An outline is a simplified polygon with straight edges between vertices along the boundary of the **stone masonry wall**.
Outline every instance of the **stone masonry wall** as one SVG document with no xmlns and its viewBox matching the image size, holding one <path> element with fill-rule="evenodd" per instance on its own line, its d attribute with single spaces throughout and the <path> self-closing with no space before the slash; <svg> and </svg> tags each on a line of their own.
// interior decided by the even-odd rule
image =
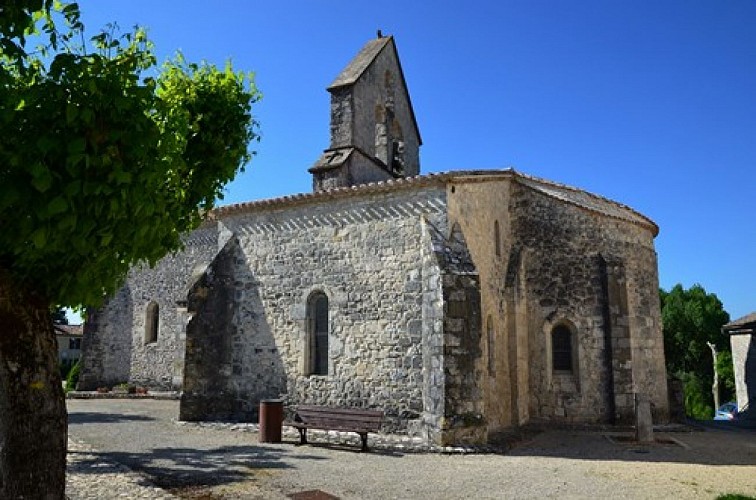
<svg viewBox="0 0 756 500">
<path fill-rule="evenodd" d="M 652 230 L 570 204 L 567 192 L 552 197 L 514 176 L 479 177 L 470 174 L 445 183 L 398 183 L 393 190 L 373 189 L 360 196 L 324 195 L 281 204 L 255 204 L 226 212 L 188 237 L 185 251 L 164 258 L 154 269 L 134 269 L 125 287 L 95 317 L 98 336 L 87 343 L 82 381 L 92 387 L 125 381 L 161 388 L 186 386 L 181 410 L 183 418 L 254 420 L 260 399 L 283 396 L 289 404 L 308 403 L 383 409 L 387 416 L 385 430 L 421 436 L 435 443 L 484 441 L 487 436 L 533 420 L 583 423 L 625 421 L 632 410 L 633 392 L 649 395 L 657 422 L 668 415 L 655 253 Z M 309 374 L 308 300 L 317 292 L 328 296 L 328 369 L 325 375 Z M 574 333 L 574 368 L 571 373 L 552 372 L 550 332 L 557 325 L 567 325 Z M 160 306 L 158 341 L 145 345 L 146 307 L 153 300 Z M 189 312 L 180 306 L 189 297 Z"/>
<path fill-rule="evenodd" d="M 186 238 L 184 250 L 173 255 L 166 256 L 152 269 L 137 269 L 131 275 L 128 282 L 132 293 L 134 308 L 132 328 L 132 368 L 130 382 L 139 385 L 176 389 L 181 387 L 183 379 L 183 363 L 186 326 L 188 318 L 180 304 L 186 301 L 188 291 L 193 282 L 218 252 L 218 229 L 210 224 L 193 232 Z M 147 306 L 152 300 L 159 304 L 159 330 L 157 342 L 145 345 L 144 339 L 146 312 Z"/>
<path fill-rule="evenodd" d="M 313 191 L 316 192 L 374 182 L 385 181 L 396 178 L 391 174 L 371 159 L 364 156 L 360 151 L 355 149 L 345 163 L 339 167 L 326 170 L 320 170 L 313 173 Z"/>
<path fill-rule="evenodd" d="M 663 347 L 659 317 L 657 267 L 651 231 L 639 226 L 593 213 L 537 192 L 518 183 L 513 183 L 512 212 L 514 245 L 521 248 L 525 275 L 530 347 L 530 412 L 534 419 L 573 422 L 626 421 L 632 414 L 632 392 L 642 392 L 648 395 L 654 406 L 654 416 L 659 421 L 666 421 L 668 414 Z M 576 335 L 577 364 L 571 374 L 552 373 L 550 362 L 550 331 L 559 323 L 569 325 Z M 602 274 L 602 260 L 608 264 L 609 275 Z M 611 347 L 606 346 L 608 330 Z"/>
<path fill-rule="evenodd" d="M 748 405 L 751 409 L 752 415 L 756 410 L 756 337 L 752 334 L 731 334 L 730 339 L 733 361 L 735 384 L 738 408 L 742 411 Z"/>
<path fill-rule="evenodd" d="M 290 404 L 307 403 L 383 409 L 386 413 L 386 431 L 421 432 L 424 408 L 423 343 L 424 264 L 421 255 L 424 217 L 445 228 L 445 190 L 430 188 L 374 194 L 357 199 L 317 201 L 281 210 L 260 210 L 224 217 L 220 222 L 238 238 L 240 253 L 233 261 L 233 296 L 238 306 L 234 311 L 228 331 L 232 333 L 231 359 L 223 362 L 232 368 L 226 387 L 234 400 L 233 412 L 253 419 L 260 398 L 273 396 L 276 390 Z M 310 375 L 305 372 L 308 323 L 307 302 L 313 292 L 325 292 L 329 302 L 329 362 L 327 375 Z M 190 360 L 193 346 L 189 344 L 186 360 Z M 204 411 L 213 414 L 209 403 Z"/>
<path fill-rule="evenodd" d="M 599 272 L 602 284 L 602 305 L 604 312 L 602 328 L 604 332 L 604 363 L 606 371 L 602 391 L 606 404 L 604 411 L 604 419 L 608 424 L 623 421 L 629 424 L 632 420 L 635 386 L 633 378 L 633 363 L 632 340 L 629 321 L 629 307 L 627 289 L 627 278 L 625 262 L 619 258 L 598 255 Z"/>
<path fill-rule="evenodd" d="M 331 113 L 330 122 L 330 147 L 334 148 L 354 145 L 352 132 L 353 128 L 353 118 L 352 91 L 351 87 L 339 87 L 341 88 L 331 89 L 331 100 L 330 109 Z"/>
<path fill-rule="evenodd" d="M 422 278 L 422 337 L 423 415 L 418 427 L 424 430 L 423 436 L 428 442 L 439 443 L 443 441 L 443 428 L 445 424 L 445 390 L 446 382 L 443 368 L 444 358 L 444 306 L 442 277 L 438 254 L 443 251 L 446 236 L 432 222 L 423 217 L 422 222 L 423 236 L 420 255 L 422 264 L 421 274 Z"/>
<path fill-rule="evenodd" d="M 628 255 L 633 257 L 626 260 L 627 291 L 633 363 L 633 373 L 634 391 L 648 396 L 652 404 L 652 416 L 656 422 L 667 422 L 670 417 L 669 398 L 667 384 L 662 382 L 666 379 L 666 370 L 663 340 L 660 301 L 658 292 L 659 284 L 657 254 L 653 247 L 639 245 L 628 249 Z"/>
<path fill-rule="evenodd" d="M 123 288 L 98 311 L 94 313 L 97 333 L 86 338 L 83 345 L 90 346 L 83 363 L 86 383 L 81 387 L 111 386 L 118 383 L 126 382 L 158 389 L 180 389 L 183 377 L 183 361 L 186 325 L 188 317 L 178 303 L 185 301 L 192 279 L 196 280 L 218 251 L 218 228 L 213 224 L 208 224 L 196 230 L 185 238 L 185 248 L 181 251 L 163 258 L 151 269 L 147 266 L 138 266 L 130 272 Z M 159 305 L 157 342 L 145 344 L 145 323 L 148 304 L 153 301 Z"/>
<path fill-rule="evenodd" d="M 187 327 L 185 364 L 191 368 L 185 371 L 179 418 L 186 421 L 203 420 L 220 420 L 225 421 L 244 420 L 252 417 L 252 409 L 237 404 L 234 388 L 230 381 L 232 376 L 241 374 L 243 363 L 234 356 L 236 333 L 234 318 L 242 305 L 235 300 L 236 282 L 236 259 L 243 258 L 237 238 L 230 238 L 199 280 L 192 286 L 187 298 L 188 313 L 192 316 Z M 276 397 L 283 388 L 279 385 L 269 387 L 268 397 Z"/>
<path fill-rule="evenodd" d="M 351 185 L 348 169 L 340 168 L 337 168 L 314 173 L 312 177 L 312 187 L 314 192 L 323 191 Z"/>
<path fill-rule="evenodd" d="M 359 151 L 355 151 L 350 157 L 348 169 L 349 173 L 349 180 L 347 185 L 356 185 L 389 180 L 394 178 L 388 171 L 380 167 L 373 161 L 362 155 Z"/>
<path fill-rule="evenodd" d="M 377 108 L 391 106 L 396 123 L 401 129 L 401 134 L 404 144 L 405 176 L 419 175 L 419 138 L 416 134 L 412 118 L 411 105 L 406 96 L 401 77 L 398 60 L 390 43 L 379 54 L 353 87 L 351 106 L 354 128 L 352 132 L 352 143 L 371 155 L 379 158 L 386 163 L 391 162 L 376 146 L 377 138 L 381 126 L 377 117 Z M 332 124 L 332 130 L 342 130 L 343 126 Z"/>
<path fill-rule="evenodd" d="M 445 381 L 445 399 L 443 435 L 441 444 L 480 444 L 486 442 L 486 432 L 481 384 L 484 379 L 480 366 L 481 353 L 480 283 L 477 271 L 461 271 L 447 268 L 442 276 L 445 315 L 444 324 L 444 358 L 443 369 Z"/>
<path fill-rule="evenodd" d="M 483 385 L 484 375 L 480 369 L 481 349 L 481 305 L 480 278 L 459 225 L 454 224 L 448 236 L 427 220 L 425 225 L 430 245 L 424 252 L 426 282 L 423 309 L 423 338 L 425 389 L 425 418 L 428 440 L 438 445 L 457 444 L 480 444 L 487 441 L 483 402 Z"/>
<path fill-rule="evenodd" d="M 448 188 L 450 222 L 460 226 L 479 275 L 481 308 L 480 312 L 482 329 L 478 348 L 481 352 L 474 369 L 481 374 L 480 386 L 483 402 L 483 412 L 489 434 L 509 430 L 518 423 L 517 410 L 518 380 L 527 387 L 527 378 L 517 378 L 517 359 L 511 359 L 510 353 L 517 354 L 515 350 L 510 351 L 510 346 L 516 346 L 516 330 L 513 314 L 510 314 L 506 278 L 512 244 L 509 209 L 510 182 L 508 178 L 490 179 L 482 183 L 480 178 L 456 179 Z M 498 242 L 496 236 L 496 227 L 498 227 Z M 521 363 L 526 368 L 528 363 Z"/>
<path fill-rule="evenodd" d="M 129 286 L 125 285 L 110 298 L 101 309 L 88 311 L 83 334 L 81 368 L 77 390 L 91 391 L 104 386 L 111 387 L 130 379 L 131 365 L 132 334 L 130 327 L 133 316 L 132 298 Z"/>
</svg>

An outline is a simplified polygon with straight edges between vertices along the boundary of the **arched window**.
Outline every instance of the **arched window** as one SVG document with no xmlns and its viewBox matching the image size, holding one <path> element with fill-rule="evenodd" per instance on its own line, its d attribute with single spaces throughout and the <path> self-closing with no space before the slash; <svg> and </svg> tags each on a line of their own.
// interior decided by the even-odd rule
<svg viewBox="0 0 756 500">
<path fill-rule="evenodd" d="M 493 326 L 493 321 L 490 315 L 487 318 L 486 328 L 487 344 L 487 358 L 489 375 L 493 376 L 495 373 L 495 334 Z"/>
<path fill-rule="evenodd" d="M 147 305 L 145 319 L 145 330 L 144 343 L 148 344 L 157 342 L 159 326 L 159 305 L 153 301 Z"/>
<path fill-rule="evenodd" d="M 572 334 L 571 330 L 565 325 L 558 325 L 551 331 L 552 357 L 552 367 L 554 371 L 573 371 L 573 357 Z"/>
<path fill-rule="evenodd" d="M 308 318 L 308 344 L 309 350 L 308 368 L 307 372 L 311 375 L 328 375 L 328 358 L 329 310 L 328 297 L 322 292 L 315 292 L 309 297 L 307 310 Z"/>
<path fill-rule="evenodd" d="M 498 220 L 494 220 L 494 235 L 495 255 L 498 257 L 502 256 L 501 255 L 500 242 L 500 231 L 499 224 Z"/>
</svg>

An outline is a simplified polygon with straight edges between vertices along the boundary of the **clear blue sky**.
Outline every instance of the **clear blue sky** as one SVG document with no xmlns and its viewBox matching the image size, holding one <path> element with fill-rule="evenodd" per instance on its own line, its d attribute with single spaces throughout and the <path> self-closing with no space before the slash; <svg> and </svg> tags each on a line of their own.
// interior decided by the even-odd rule
<svg viewBox="0 0 756 500">
<path fill-rule="evenodd" d="M 265 98 L 255 110 L 263 131 L 256 158 L 230 186 L 223 204 L 311 191 L 309 168 L 329 142 L 329 83 L 378 28 L 395 36 L 423 140 L 420 169 L 423 173 L 472 168 L 514 168 L 526 173 L 572 185 L 630 205 L 656 221 L 662 230 L 656 241 L 662 287 L 700 283 L 718 295 L 734 320 L 756 309 L 756 0 L 522 1 L 359 2 L 355 0 L 253 1 L 82 0 L 80 4 L 90 34 L 113 20 L 125 29 L 135 24 L 147 26 L 162 58 L 180 49 L 189 60 L 207 60 L 221 65 L 230 57 L 236 68 L 254 71 Z"/>
</svg>

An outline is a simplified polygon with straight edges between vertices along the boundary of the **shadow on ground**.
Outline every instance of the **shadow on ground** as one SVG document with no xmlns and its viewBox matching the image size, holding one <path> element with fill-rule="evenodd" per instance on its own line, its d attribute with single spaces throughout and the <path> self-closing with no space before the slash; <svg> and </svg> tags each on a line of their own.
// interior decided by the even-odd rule
<svg viewBox="0 0 756 500">
<path fill-rule="evenodd" d="M 336 454 L 327 453 L 330 459 L 352 461 L 360 457 L 358 438 L 351 444 L 321 444 L 312 438 L 310 446 L 298 447 L 296 438 L 277 446 L 257 445 L 255 436 L 251 438 L 252 443 L 224 442 L 234 440 L 228 436 L 236 431 L 230 429 L 197 431 L 202 435 L 202 446 L 195 447 L 194 432 L 173 432 L 177 427 L 171 421 L 178 412 L 178 403 L 171 401 L 128 401 L 72 401 L 69 416 L 73 437 L 103 450 L 89 464 L 96 469 L 97 460 L 119 462 L 148 475 L 158 484 L 164 487 L 218 485 L 243 480 L 254 480 L 256 471 L 294 469 L 299 460 L 323 460 L 323 450 L 332 449 Z M 582 460 L 748 466 L 756 465 L 756 430 L 711 421 L 690 426 L 679 426 L 679 432 L 657 432 L 656 437 L 670 438 L 673 442 L 648 445 L 606 438 L 618 434 L 618 428 L 569 430 L 546 427 L 531 428 L 505 435 L 497 450 L 502 454 L 514 457 L 558 457 Z M 385 450 L 371 446 L 370 454 L 398 457 L 413 455 L 407 450 Z M 122 451 L 135 449 L 127 432 L 139 432 L 139 445 L 145 445 L 136 452 Z"/>
<path fill-rule="evenodd" d="M 255 474 L 265 469 L 283 469 L 293 467 L 281 460 L 287 453 L 281 450 L 256 446 L 228 446 L 208 450 L 184 448 L 157 448 L 145 453 L 112 452 L 104 453 L 93 451 L 87 451 L 83 460 L 77 461 L 77 470 L 82 473 L 102 474 L 102 469 L 98 466 L 103 462 L 117 462 L 148 476 L 151 481 L 162 488 L 208 487 L 255 479 Z M 297 459 L 317 460 L 323 457 L 298 455 Z"/>
<path fill-rule="evenodd" d="M 109 423 L 107 424 L 131 421 L 155 421 L 156 419 L 150 416 L 130 414 L 90 412 L 76 412 L 74 413 L 69 413 L 68 420 L 69 425 L 100 423 Z"/>
<path fill-rule="evenodd" d="M 714 420 L 698 421 L 690 421 L 691 425 L 720 430 L 734 432 L 747 432 L 749 431 L 756 435 L 756 415 L 749 415 L 748 418 L 743 416 L 736 420 L 728 421 L 718 421 Z"/>
<path fill-rule="evenodd" d="M 656 443 L 640 443 L 634 440 L 632 433 L 620 433 L 609 430 L 604 432 L 594 431 L 533 431 L 520 434 L 519 439 L 512 440 L 510 449 L 506 454 L 510 456 L 538 456 L 590 460 L 606 460 L 636 462 L 657 462 L 714 465 L 754 466 L 756 462 L 756 432 L 732 426 L 696 426 L 680 432 L 655 432 Z"/>
<path fill-rule="evenodd" d="M 360 444 L 356 442 L 340 443 L 327 443 L 315 441 L 310 441 L 305 444 L 300 444 L 298 440 L 283 440 L 282 443 L 291 445 L 297 447 L 310 447 L 314 449 L 318 449 L 331 450 L 353 454 L 357 456 L 365 454 L 399 458 L 403 457 L 406 453 L 390 449 L 375 447 L 370 447 L 368 451 L 363 451 Z"/>
</svg>

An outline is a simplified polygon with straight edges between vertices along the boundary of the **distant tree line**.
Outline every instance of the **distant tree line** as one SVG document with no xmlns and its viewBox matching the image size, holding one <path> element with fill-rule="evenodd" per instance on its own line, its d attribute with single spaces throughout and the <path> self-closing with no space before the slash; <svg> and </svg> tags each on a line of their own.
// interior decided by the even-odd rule
<svg viewBox="0 0 756 500">
<path fill-rule="evenodd" d="M 729 338 L 721 333 L 721 327 L 730 320 L 729 314 L 724 310 L 722 303 L 714 293 L 708 293 L 699 283 L 686 290 L 680 283 L 668 291 L 660 289 L 661 306 L 666 364 L 668 374 L 681 380 L 684 385 L 684 397 L 687 416 L 699 419 L 712 419 L 714 412 L 714 398 L 712 390 L 714 379 L 714 366 L 712 352 L 709 342 L 715 347 L 717 354 L 717 371 L 719 378 L 719 402 L 725 402 L 734 398 L 735 391 L 732 358 Z"/>
</svg>

